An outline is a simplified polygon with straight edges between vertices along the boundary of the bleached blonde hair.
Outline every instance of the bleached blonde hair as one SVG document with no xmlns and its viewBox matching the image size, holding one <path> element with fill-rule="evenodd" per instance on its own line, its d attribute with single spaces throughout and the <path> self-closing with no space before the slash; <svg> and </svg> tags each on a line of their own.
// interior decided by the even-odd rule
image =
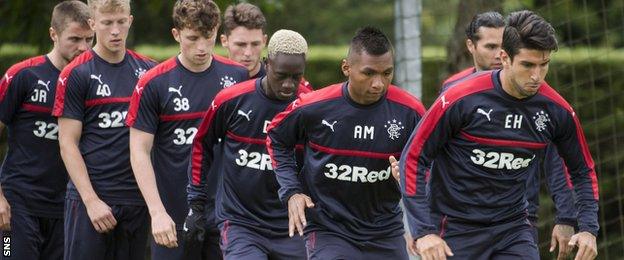
<svg viewBox="0 0 624 260">
<path fill-rule="evenodd" d="M 301 54 L 305 55 L 307 53 L 308 47 L 307 43 L 305 39 L 302 35 L 297 32 L 291 30 L 281 29 L 274 33 L 271 37 L 268 44 L 268 53 L 269 57 L 274 57 L 277 53 L 290 54 Z"/>
<path fill-rule="evenodd" d="M 97 11 L 102 13 L 106 13 L 126 11 L 130 11 L 130 0 L 87 0 L 89 8 L 90 8 L 93 15 Z"/>
</svg>

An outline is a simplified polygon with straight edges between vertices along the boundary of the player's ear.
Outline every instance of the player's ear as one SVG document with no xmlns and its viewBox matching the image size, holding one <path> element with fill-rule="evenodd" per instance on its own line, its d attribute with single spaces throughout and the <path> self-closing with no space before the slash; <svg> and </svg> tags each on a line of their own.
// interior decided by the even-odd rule
<svg viewBox="0 0 624 260">
<path fill-rule="evenodd" d="M 509 55 L 505 52 L 506 51 L 501 49 L 500 54 L 500 56 L 501 62 L 503 66 L 507 66 L 511 65 L 511 61 Z"/>
<path fill-rule="evenodd" d="M 227 48 L 228 46 L 228 38 L 225 34 L 221 34 L 220 36 L 220 40 L 221 44 L 224 48 Z"/>
<path fill-rule="evenodd" d="M 58 35 L 54 28 L 53 27 L 49 27 L 49 33 L 51 40 L 55 43 L 56 43 L 58 39 Z"/>
<path fill-rule="evenodd" d="M 341 68 L 342 71 L 344 76 L 349 77 L 350 69 L 350 67 L 348 63 L 347 59 L 343 59 L 342 61 Z"/>
<path fill-rule="evenodd" d="M 470 39 L 466 39 L 466 43 L 465 41 L 466 47 L 471 54 L 475 54 L 473 52 L 475 47 L 474 42 Z"/>
<path fill-rule="evenodd" d="M 91 30 L 95 31 L 95 20 L 93 18 L 89 18 L 88 20 L 88 24 L 89 24 Z"/>
<path fill-rule="evenodd" d="M 171 31 L 173 37 L 179 44 L 180 42 L 180 35 L 179 31 L 175 28 L 172 28 Z"/>
</svg>

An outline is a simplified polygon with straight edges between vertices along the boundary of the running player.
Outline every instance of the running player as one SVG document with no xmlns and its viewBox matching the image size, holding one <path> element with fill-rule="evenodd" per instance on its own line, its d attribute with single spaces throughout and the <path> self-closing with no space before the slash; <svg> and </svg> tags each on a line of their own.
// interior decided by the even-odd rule
<svg viewBox="0 0 624 260">
<path fill-rule="evenodd" d="M 527 179 L 539 165 L 535 157 L 543 156 L 543 150 L 550 141 L 557 146 L 570 171 L 579 202 L 579 232 L 571 238 L 570 245 L 579 245 L 577 259 L 593 259 L 597 253 L 596 248 L 598 197 L 597 181 L 593 162 L 577 117 L 569 104 L 544 81 L 548 68 L 551 52 L 558 48 L 553 27 L 540 17 L 529 10 L 511 13 L 503 34 L 501 58 L 504 69 L 480 73 L 460 82 L 442 94 L 432 106 L 410 138 L 410 144 L 404 149 L 401 163 L 401 183 L 411 231 L 414 236 L 417 250 L 424 259 L 443 259 L 454 254 L 459 259 L 540 259 L 527 217 L 526 186 Z M 435 165 L 428 173 L 433 160 Z"/>
<path fill-rule="evenodd" d="M 261 59 L 262 52 L 267 42 L 267 36 L 265 30 L 266 24 L 266 20 L 261 10 L 257 6 L 247 3 L 240 3 L 235 5 L 231 5 L 227 7 L 224 13 L 223 24 L 223 34 L 220 35 L 220 40 L 223 47 L 227 49 L 229 58 L 243 65 L 248 69 L 250 78 L 259 78 L 266 75 L 265 66 Z"/>
<path fill-rule="evenodd" d="M 292 103 L 286 110 L 275 117 L 268 129 L 267 146 L 280 187 L 279 192 L 280 199 L 289 206 L 289 232 L 291 236 L 297 231 L 302 236 L 305 226 L 305 237 L 308 256 L 313 259 L 408 259 L 403 234 L 402 212 L 399 206 L 400 194 L 397 182 L 392 178 L 387 158 L 391 155 L 398 155 L 408 140 L 408 134 L 416 125 L 424 111 L 422 103 L 408 93 L 390 84 L 393 77 L 393 49 L 387 37 L 378 29 L 367 27 L 358 31 L 351 42 L 347 59 L 342 62 L 342 72 L 349 78 L 348 82 L 330 86 L 303 96 Z M 299 140 L 305 141 L 305 156 L 302 170 L 299 175 L 293 149 Z"/>
<path fill-rule="evenodd" d="M 576 226 L 576 211 L 571 182 L 568 181 L 567 175 L 561 159 L 554 146 L 548 144 L 543 161 L 544 167 L 535 167 L 536 172 L 529 175 L 527 186 L 528 211 L 535 243 L 538 244 L 538 232 L 537 228 L 539 203 L 540 172 L 544 172 L 547 178 L 547 183 L 556 206 L 556 216 L 551 238 L 551 245 L 550 252 L 554 251 L 555 247 L 559 245 L 559 253 L 558 258 L 565 258 L 571 249 L 567 245 L 574 232 L 574 226 Z M 480 71 L 500 69 L 502 65 L 500 55 L 502 44 L 502 39 L 505 23 L 502 15 L 496 12 L 485 12 L 474 16 L 466 31 L 466 46 L 473 58 L 474 66 L 455 74 L 444 81 L 441 92 L 443 92 L 457 83 Z M 491 112 L 483 110 L 481 114 L 488 114 Z"/>
<path fill-rule="evenodd" d="M 152 221 L 151 229 L 154 239 L 151 246 L 151 259 L 215 259 L 222 258 L 218 243 L 219 231 L 210 232 L 203 239 L 203 243 L 198 245 L 185 245 L 186 240 L 182 239 L 184 221 L 189 209 L 186 201 L 187 173 L 191 144 L 201 120 L 217 92 L 233 83 L 247 79 L 247 71 L 244 67 L 222 57 L 212 54 L 219 25 L 219 8 L 214 2 L 207 0 L 178 0 L 173 9 L 173 36 L 180 46 L 180 54 L 167 60 L 146 73 L 139 82 L 131 100 L 127 123 L 130 127 L 130 146 L 132 166 L 137 182 L 149 209 Z M 204 206 L 212 209 L 214 201 L 205 201 Z M 214 225 L 204 227 L 210 230 Z"/>
<path fill-rule="evenodd" d="M 216 206 L 216 214 L 221 232 L 221 245 L 225 259 L 306 259 L 306 253 L 302 237 L 292 238 L 288 236 L 288 213 L 286 207 L 280 201 L 277 193 L 279 185 L 273 174 L 269 156 L 265 148 L 266 128 L 275 115 L 280 112 L 299 95 L 308 92 L 308 89 L 299 89 L 299 83 L 304 72 L 307 43 L 299 33 L 288 30 L 279 30 L 272 36 L 268 46 L 269 53 L 266 70 L 266 76 L 241 83 L 219 93 L 203 121 L 193 144 L 193 160 L 190 185 L 196 185 L 200 179 L 204 178 L 213 161 L 223 160 L 223 170 L 217 174 L 223 174 L 218 196 L 220 200 Z M 223 140 L 224 149 L 223 154 L 214 154 L 211 148 L 217 144 L 219 139 Z M 189 204 L 201 202 L 202 194 L 189 194 Z"/>
<path fill-rule="evenodd" d="M 65 209 L 65 259 L 139 259 L 144 257 L 149 227 L 149 216 L 131 169 L 128 137 L 128 131 L 124 123 L 130 97 L 139 78 L 147 70 L 154 66 L 154 62 L 132 51 L 126 49 L 126 40 L 133 18 L 130 12 L 130 0 L 90 0 L 88 3 L 92 17 L 89 21 L 91 28 L 95 31 L 97 42 L 93 49 L 80 55 L 64 68 L 59 77 L 53 113 L 58 118 L 60 151 L 71 180 L 68 185 Z"/>
<path fill-rule="evenodd" d="M 58 146 L 58 127 L 56 118 L 51 116 L 57 80 L 61 70 L 73 59 L 91 47 L 94 35 L 88 23 L 89 11 L 87 5 L 79 1 L 66 1 L 56 5 L 52 13 L 50 32 L 53 48 L 48 54 L 27 59 L 12 66 L 0 80 L 0 130 L 8 126 L 8 147 L 6 156 L 0 175 L 0 227 L 3 237 L 11 237 L 11 255 L 0 256 L 18 259 L 63 259 L 63 211 L 65 194 L 67 183 L 67 173 L 61 159 Z"/>
</svg>

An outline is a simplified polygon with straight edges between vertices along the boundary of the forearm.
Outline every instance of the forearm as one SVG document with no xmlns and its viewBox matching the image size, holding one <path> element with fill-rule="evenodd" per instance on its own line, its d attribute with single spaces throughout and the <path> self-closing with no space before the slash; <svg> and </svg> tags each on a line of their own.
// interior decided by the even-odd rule
<svg viewBox="0 0 624 260">
<path fill-rule="evenodd" d="M 144 198 L 150 213 L 152 216 L 156 213 L 166 211 L 159 194 L 151 159 L 149 152 L 139 148 L 131 147 L 131 163 L 137 184 Z"/>
<path fill-rule="evenodd" d="M 79 150 L 77 143 L 60 141 L 60 150 L 62 158 L 70 178 L 80 195 L 84 203 L 87 204 L 87 202 L 99 199 L 91 184 L 85 162 Z"/>
</svg>

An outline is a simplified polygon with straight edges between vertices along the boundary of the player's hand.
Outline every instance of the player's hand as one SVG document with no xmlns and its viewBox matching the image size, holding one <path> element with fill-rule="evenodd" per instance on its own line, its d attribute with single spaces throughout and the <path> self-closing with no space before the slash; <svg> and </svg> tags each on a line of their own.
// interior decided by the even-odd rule
<svg viewBox="0 0 624 260">
<path fill-rule="evenodd" d="M 589 260 L 594 259 L 597 255 L 597 250 L 596 237 L 588 232 L 581 232 L 572 236 L 568 245 L 573 248 L 574 246 L 578 246 L 578 250 L 576 255 L 575 260 Z"/>
<path fill-rule="evenodd" d="M 289 223 L 289 236 L 293 237 L 295 231 L 297 231 L 301 237 L 303 233 L 304 228 L 307 224 L 305 216 L 305 208 L 310 208 L 314 207 L 314 204 L 309 196 L 299 193 L 298 193 L 291 196 L 288 201 Z"/>
<path fill-rule="evenodd" d="M 176 227 L 175 223 L 167 213 L 167 212 L 163 210 L 153 214 L 151 217 L 152 221 L 152 232 L 155 242 L 160 245 L 170 248 L 178 247 L 177 238 Z"/>
<path fill-rule="evenodd" d="M 11 210 L 10 206 L 8 202 L 4 196 L 0 196 L 0 230 L 5 231 L 10 231 L 11 227 L 10 226 L 11 214 Z"/>
<path fill-rule="evenodd" d="M 84 202 L 88 215 L 96 231 L 100 233 L 106 233 L 112 230 L 116 226 L 117 222 L 113 215 L 112 210 L 107 204 L 98 198 L 90 201 Z"/>
<path fill-rule="evenodd" d="M 399 182 L 400 182 L 400 175 L 399 166 L 399 162 L 394 156 L 390 156 L 389 159 L 390 165 L 391 163 L 391 172 L 393 177 Z"/>
<path fill-rule="evenodd" d="M 559 252 L 557 258 L 559 260 L 566 259 L 573 247 L 568 245 L 571 238 L 574 234 L 574 228 L 571 226 L 563 224 L 558 224 L 553 227 L 551 238 L 550 252 L 554 252 L 555 248 L 559 245 Z"/>
<path fill-rule="evenodd" d="M 186 219 L 183 227 L 184 233 L 184 237 L 188 244 L 199 242 L 203 242 L 206 231 L 205 227 L 207 221 L 204 212 L 204 205 L 200 202 L 198 203 L 191 203 L 188 215 Z"/>
<path fill-rule="evenodd" d="M 454 256 L 451 250 L 446 243 L 440 236 L 434 234 L 430 234 L 420 238 L 416 240 L 416 249 L 422 260 L 445 260 L 447 256 Z"/>
<path fill-rule="evenodd" d="M 416 247 L 416 242 L 409 233 L 410 232 L 406 232 L 404 235 L 404 237 L 406 241 L 406 249 L 410 255 L 418 256 L 418 253 Z"/>
</svg>

